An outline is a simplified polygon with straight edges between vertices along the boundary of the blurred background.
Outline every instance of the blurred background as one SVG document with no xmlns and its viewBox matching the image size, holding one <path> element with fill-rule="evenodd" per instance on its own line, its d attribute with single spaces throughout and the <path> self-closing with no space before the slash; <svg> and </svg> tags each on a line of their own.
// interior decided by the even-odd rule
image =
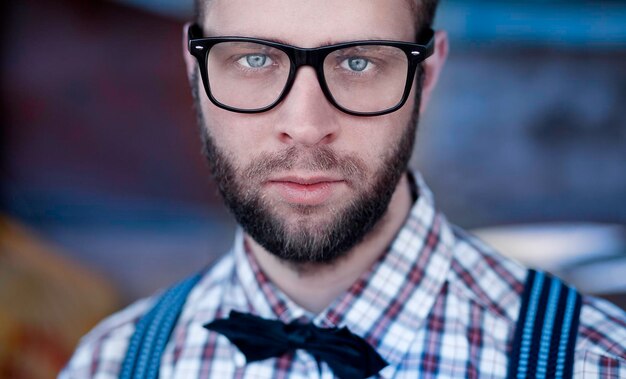
<svg viewBox="0 0 626 379">
<path fill-rule="evenodd" d="M 0 308 L 0 378 L 50 378 L 61 368 L 80 336 L 106 314 L 204 267 L 230 247 L 235 224 L 222 205 L 202 157 L 182 57 L 182 24 L 191 17 L 191 0 L 25 0 L 0 4 L 2 23 L 0 98 L 1 119 Z M 510 256 L 562 276 L 586 292 L 602 295 L 625 307 L 626 273 L 626 3 L 622 1 L 543 0 L 479 1 L 447 0 L 440 7 L 435 27 L 449 30 L 452 51 L 432 103 L 421 121 L 412 166 L 420 169 L 436 196 L 438 205 L 455 224 L 470 229 Z"/>
</svg>

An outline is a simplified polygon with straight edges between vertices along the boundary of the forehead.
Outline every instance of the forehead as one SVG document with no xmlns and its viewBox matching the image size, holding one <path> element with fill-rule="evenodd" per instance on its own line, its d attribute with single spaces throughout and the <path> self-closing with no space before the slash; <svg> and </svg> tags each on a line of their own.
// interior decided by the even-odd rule
<svg viewBox="0 0 626 379">
<path fill-rule="evenodd" d="M 354 40 L 379 39 L 413 41 L 415 36 L 415 25 L 414 12 L 407 0 L 233 0 L 210 0 L 204 13 L 203 28 L 207 36 L 245 36 L 276 40 L 302 47 L 314 47 L 326 44 Z"/>
</svg>

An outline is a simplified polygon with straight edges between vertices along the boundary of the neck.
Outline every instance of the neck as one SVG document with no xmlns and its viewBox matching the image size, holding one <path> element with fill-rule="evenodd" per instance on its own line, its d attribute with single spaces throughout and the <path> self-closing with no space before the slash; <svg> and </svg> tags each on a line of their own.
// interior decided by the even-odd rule
<svg viewBox="0 0 626 379">
<path fill-rule="evenodd" d="M 387 249 L 404 223 L 410 210 L 412 198 L 406 173 L 398 183 L 387 210 L 385 214 L 370 233 L 357 245 L 350 250 L 343 258 L 332 264 L 320 265 L 298 266 L 287 264 L 268 252 L 251 238 L 246 236 L 251 250 L 258 262 L 261 268 L 271 281 L 293 301 L 312 313 L 317 314 L 324 310 L 333 300 L 348 289 L 365 272 L 371 267 L 374 263 Z"/>
</svg>

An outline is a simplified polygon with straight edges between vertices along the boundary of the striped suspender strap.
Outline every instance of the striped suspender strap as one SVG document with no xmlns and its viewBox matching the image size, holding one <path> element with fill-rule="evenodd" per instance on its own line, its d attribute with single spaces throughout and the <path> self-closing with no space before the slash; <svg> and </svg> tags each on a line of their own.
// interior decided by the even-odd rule
<svg viewBox="0 0 626 379">
<path fill-rule="evenodd" d="M 178 283 L 167 290 L 157 299 L 155 305 L 140 319 L 136 325 L 135 331 L 130 340 L 119 378 L 124 379 L 154 379 L 158 377 L 161 357 L 190 291 L 203 275 L 197 274 Z"/>
<path fill-rule="evenodd" d="M 581 296 L 576 290 L 567 286 L 561 281 L 542 272 L 529 270 L 528 276 L 522 298 L 522 302 L 515 332 L 511 353 L 509 358 L 508 379 L 543 378 L 568 379 L 572 378 L 573 372 L 575 346 L 581 305 Z"/>
</svg>

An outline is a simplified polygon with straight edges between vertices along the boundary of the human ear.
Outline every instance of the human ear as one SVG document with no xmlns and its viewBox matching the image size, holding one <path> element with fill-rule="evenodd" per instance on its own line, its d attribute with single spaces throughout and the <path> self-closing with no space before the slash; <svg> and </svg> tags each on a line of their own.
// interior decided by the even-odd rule
<svg viewBox="0 0 626 379">
<path fill-rule="evenodd" d="M 193 24 L 189 22 L 184 25 L 183 30 L 183 41 L 182 39 L 183 56 L 185 63 L 188 78 L 190 83 L 193 77 L 194 72 L 197 70 L 197 65 L 195 59 L 188 50 L 188 29 Z"/>
<path fill-rule="evenodd" d="M 435 47 L 434 54 L 424 61 L 423 65 L 424 71 L 424 79 L 422 89 L 420 108 L 420 115 L 425 110 L 428 104 L 439 77 L 441 71 L 448 55 L 448 49 L 449 49 L 447 33 L 444 31 L 437 31 L 435 34 Z"/>
</svg>

